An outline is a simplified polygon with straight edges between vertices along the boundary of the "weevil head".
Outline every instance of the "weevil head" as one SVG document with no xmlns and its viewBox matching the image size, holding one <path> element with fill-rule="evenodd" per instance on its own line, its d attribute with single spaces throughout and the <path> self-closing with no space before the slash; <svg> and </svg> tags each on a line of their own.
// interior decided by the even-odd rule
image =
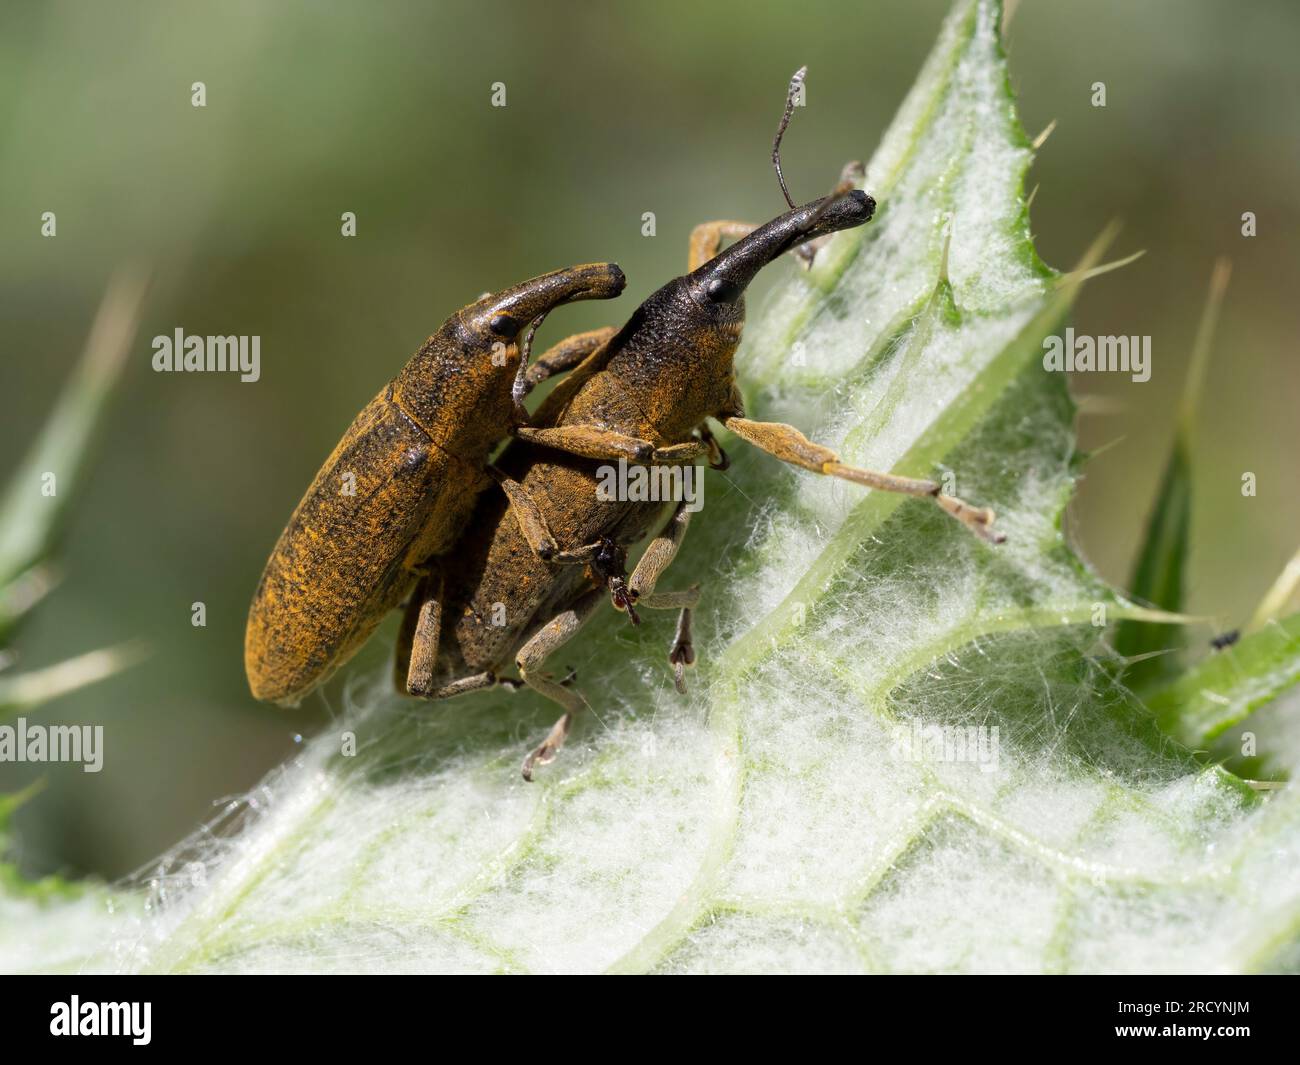
<svg viewBox="0 0 1300 1065">
<path fill-rule="evenodd" d="M 613 263 L 589 263 L 547 273 L 495 293 L 486 294 L 448 319 L 414 356 L 393 382 L 393 399 L 439 446 L 480 465 L 491 447 L 506 435 L 514 422 L 516 408 L 511 391 L 521 364 L 521 348 L 532 324 L 562 304 L 591 299 L 608 299 L 620 295 L 627 281 L 621 269 Z"/>
<path fill-rule="evenodd" d="M 610 345 L 614 351 L 606 368 L 618 377 L 623 390 L 664 436 L 679 440 L 706 417 L 718 413 L 728 401 L 732 385 L 732 364 L 744 324 L 744 295 L 749 284 L 763 267 L 801 244 L 818 237 L 865 224 L 874 214 L 875 200 L 859 189 L 817 200 L 784 213 L 740 239 L 690 274 L 679 277 L 648 297 Z"/>
</svg>

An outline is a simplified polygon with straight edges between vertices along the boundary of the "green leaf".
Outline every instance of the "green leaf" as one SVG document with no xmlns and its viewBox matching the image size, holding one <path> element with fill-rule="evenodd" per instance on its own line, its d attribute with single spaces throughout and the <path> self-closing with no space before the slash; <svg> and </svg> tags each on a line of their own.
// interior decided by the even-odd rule
<svg viewBox="0 0 1300 1065">
<path fill-rule="evenodd" d="M 5 971 L 10 974 L 76 972 L 87 966 L 106 970 L 113 966 L 111 930 L 127 916 L 140 918 L 143 904 L 138 897 L 119 895 L 96 883 L 73 883 L 52 875 L 35 881 L 26 880 L 12 862 L 0 861 L 0 957 Z M 39 781 L 20 792 L 0 796 L 0 857 L 7 849 L 11 815 L 42 789 Z"/>
<path fill-rule="evenodd" d="M 740 368 L 754 415 L 792 421 L 857 463 L 910 474 L 952 475 L 963 497 L 996 507 L 1009 542 L 994 550 L 929 505 L 790 471 L 732 441 L 733 469 L 710 486 L 668 586 L 706 582 L 691 697 L 676 695 L 665 661 L 671 618 L 632 629 L 607 611 L 556 657 L 555 668 L 573 666 L 595 711 L 535 786 L 518 779 L 519 756 L 553 721 L 555 708 L 527 694 L 490 693 L 431 708 L 390 695 L 386 677 L 353 677 L 341 720 L 206 831 L 163 859 L 149 881 L 149 914 L 118 919 L 112 947 L 84 965 L 168 971 L 945 971 L 1246 970 L 1294 965 L 1300 911 L 1300 805 L 1290 788 L 1262 800 L 1227 773 L 1199 765 L 1116 680 L 1105 624 L 1151 614 L 1116 597 L 1069 549 L 1060 522 L 1076 471 L 1070 399 L 1061 376 L 1043 371 L 1041 339 L 1060 322 L 1097 253 L 1065 279 L 1042 266 L 1031 246 L 1022 188 L 1032 150 L 1014 115 L 993 2 L 960 0 L 867 173 L 881 208 L 873 225 L 836 239 L 810 273 L 791 270 L 765 315 L 749 327 Z"/>
<path fill-rule="evenodd" d="M 1267 705 L 1300 682 L 1300 613 L 1269 624 L 1210 657 L 1154 695 L 1149 703 L 1164 728 L 1189 748 L 1205 748 L 1211 741 L 1261 707 Z"/>
<path fill-rule="evenodd" d="M 1293 600 L 1300 585 L 1300 550 L 1287 563 L 1278 577 L 1262 599 L 1253 616 L 1250 625 L 1251 630 L 1260 628 L 1281 615 L 1289 603 Z"/>
<path fill-rule="evenodd" d="M 1216 263 L 1193 348 L 1172 451 L 1164 472 L 1131 583 L 1134 598 L 1175 614 L 1184 609 L 1184 573 L 1188 562 L 1192 505 L 1192 446 L 1196 415 L 1200 403 L 1213 337 L 1230 272 L 1226 259 Z M 1123 675 L 1126 683 L 1140 691 L 1150 689 L 1176 676 L 1180 667 L 1177 652 L 1183 645 L 1184 629 L 1181 623 L 1159 624 L 1125 621 L 1118 627 L 1115 644 L 1117 652 L 1133 661 Z"/>
<path fill-rule="evenodd" d="M 36 441 L 14 475 L 0 506 L 0 590 L 11 584 L 47 556 L 70 503 L 75 497 L 79 479 L 93 453 L 95 431 L 119 377 L 137 330 L 146 281 L 129 271 L 112 279 L 89 335 L 83 357 Z"/>
<path fill-rule="evenodd" d="M 41 669 L 14 675 L 0 676 L 0 722 L 116 673 L 141 660 L 145 653 L 141 644 L 126 644 L 119 646 L 92 651 Z"/>
<path fill-rule="evenodd" d="M 1188 559 L 1191 515 L 1191 461 L 1187 440 L 1180 430 L 1162 477 L 1160 486 L 1131 582 L 1132 595 L 1137 599 L 1172 612 L 1182 611 L 1184 604 L 1184 573 Z M 1118 627 L 1115 643 L 1117 653 L 1134 660 L 1126 671 L 1126 681 L 1139 690 L 1169 679 L 1179 671 L 1175 652 L 1183 646 L 1183 626 L 1176 623 L 1155 625 L 1126 620 Z"/>
<path fill-rule="evenodd" d="M 19 621 L 48 593 L 54 582 L 49 566 L 45 565 L 84 471 L 92 456 L 95 431 L 105 411 L 138 328 L 141 304 L 147 287 L 144 278 L 126 270 L 110 282 L 90 333 L 82 359 L 29 453 L 14 475 L 0 508 L 0 645 L 9 641 Z M 141 658 L 141 648 L 127 645 L 86 653 L 45 668 L 0 677 L 0 722 L 116 672 Z M 0 656 L 0 670 L 9 665 L 9 655 Z"/>
</svg>

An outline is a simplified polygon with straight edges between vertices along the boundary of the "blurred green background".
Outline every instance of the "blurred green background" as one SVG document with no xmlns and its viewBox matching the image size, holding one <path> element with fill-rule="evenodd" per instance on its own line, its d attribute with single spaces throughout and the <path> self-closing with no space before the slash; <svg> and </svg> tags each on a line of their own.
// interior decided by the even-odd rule
<svg viewBox="0 0 1300 1065">
<path fill-rule="evenodd" d="M 110 272 L 125 261 L 151 265 L 157 276 L 125 380 L 59 559 L 64 581 L 24 630 L 17 648 L 26 667 L 137 636 L 155 648 L 147 663 L 40 710 L 42 721 L 106 725 L 106 769 L 96 776 L 69 765 L 46 767 L 47 789 L 17 817 L 24 870 L 121 877 L 212 816 L 214 800 L 250 788 L 338 705 L 338 681 L 294 713 L 256 705 L 246 691 L 241 661 L 244 613 L 264 559 L 305 485 L 353 415 L 446 315 L 481 292 L 572 262 L 611 258 L 626 269 L 630 287 L 617 308 L 586 304 L 555 314 L 538 343 L 618 319 L 682 266 L 692 224 L 713 217 L 767 219 L 783 206 L 767 155 L 789 73 L 809 64 L 808 102 L 787 139 L 785 170 L 797 199 L 820 194 L 847 158 L 868 156 L 911 82 L 947 9 L 946 0 L 756 3 L 263 3 L 93 2 L 6 3 L 0 16 L 1 446 L 9 471 L 37 432 L 77 356 Z M 1300 542 L 1297 250 L 1300 6 L 1291 1 L 1023 2 L 1010 25 L 1008 44 L 1022 118 L 1031 135 L 1059 120 L 1032 172 L 1034 229 L 1045 261 L 1066 269 L 1110 218 L 1126 223 L 1115 253 L 1148 248 L 1145 259 L 1086 288 L 1075 318 L 1080 333 L 1152 335 L 1154 376 L 1140 387 L 1115 374 L 1075 382 L 1095 410 L 1080 421 L 1084 448 L 1113 444 L 1089 466 L 1071 515 L 1084 551 L 1107 577 L 1123 585 L 1171 438 L 1176 399 L 1214 257 L 1235 262 L 1200 419 L 1190 608 L 1239 624 Z M 262 336 L 262 379 L 152 373 L 150 338 L 180 326 L 188 332 Z M 41 774 L 0 764 L 0 791 L 13 790 Z M 1241 499 L 1240 474 L 1257 473 L 1259 497 Z M 41 212 L 57 212 L 58 237 L 40 237 Z M 341 212 L 357 212 L 358 237 L 340 237 Z M 490 84 L 506 83 L 508 107 L 490 107 Z M 1256 212 L 1260 235 L 1242 238 L 1240 215 Z M 192 602 L 207 603 L 207 628 L 190 626 Z M 191 107 L 192 82 L 207 84 L 207 108 Z M 642 212 L 656 212 L 658 236 L 641 237 Z M 1106 82 L 1107 107 L 1091 106 L 1093 82 Z"/>
</svg>

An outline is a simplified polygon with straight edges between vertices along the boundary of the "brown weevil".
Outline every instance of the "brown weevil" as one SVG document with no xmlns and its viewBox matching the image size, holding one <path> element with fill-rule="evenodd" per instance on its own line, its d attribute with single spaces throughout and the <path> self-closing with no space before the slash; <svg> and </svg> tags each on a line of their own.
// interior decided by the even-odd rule
<svg viewBox="0 0 1300 1065">
<path fill-rule="evenodd" d="M 790 210 L 760 227 L 720 221 L 697 226 L 691 237 L 689 271 L 648 296 L 623 327 L 559 384 L 499 460 L 505 474 L 534 506 L 513 509 L 500 497 L 485 495 L 446 567 L 434 559 L 408 606 L 398 647 L 396 682 L 408 693 L 439 700 L 497 684 L 501 670 L 514 664 L 523 682 L 562 706 L 566 712 L 522 765 L 525 778 L 555 757 L 585 699 L 568 684 L 542 673 L 543 661 L 576 633 L 607 593 L 636 622 L 635 607 L 682 610 L 670 657 L 680 689 L 683 667 L 693 662 L 689 611 L 698 601 L 699 589 L 657 593 L 656 585 L 681 544 L 691 514 L 687 506 L 608 497 L 600 491 L 601 463 L 689 464 L 717 450 L 705 427 L 708 418 L 784 462 L 872 488 L 929 498 L 979 536 L 994 543 L 993 513 L 944 494 L 939 483 L 856 468 L 790 426 L 747 419 L 732 368 L 744 321 L 744 290 L 761 269 L 787 252 L 871 220 L 875 201 L 845 178 L 829 196 Z M 629 579 L 626 574 L 627 551 L 655 532 Z M 772 155 L 779 171 L 779 144 L 792 105 L 789 99 Z"/>
<path fill-rule="evenodd" d="M 245 636 L 245 667 L 252 694 L 261 699 L 294 706 L 359 649 L 385 615 L 408 595 L 429 559 L 450 549 L 471 514 L 477 496 L 495 476 L 515 506 L 530 506 L 518 486 L 486 465 L 494 446 L 522 424 L 527 350 L 537 323 L 553 308 L 576 300 L 616 298 L 626 285 L 622 271 L 612 263 L 592 263 L 551 272 L 475 301 L 447 319 L 389 384 L 356 417 L 299 502 L 267 562 L 250 609 Z M 577 335 L 545 353 L 531 370 L 533 381 L 572 366 L 610 336 L 611 329 Z"/>
</svg>

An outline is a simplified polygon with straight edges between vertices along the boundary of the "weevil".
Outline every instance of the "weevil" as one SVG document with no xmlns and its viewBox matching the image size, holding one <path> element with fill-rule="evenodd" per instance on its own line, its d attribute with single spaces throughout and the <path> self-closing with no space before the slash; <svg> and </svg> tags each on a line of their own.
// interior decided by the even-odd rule
<svg viewBox="0 0 1300 1065">
<path fill-rule="evenodd" d="M 586 700 L 573 687 L 542 672 L 543 661 L 576 633 L 607 594 L 636 623 L 636 607 L 681 611 L 669 658 L 680 690 L 684 668 L 694 662 L 689 613 L 699 600 L 699 588 L 660 593 L 657 584 L 682 543 L 691 514 L 685 505 L 609 499 L 598 490 L 602 462 L 688 463 L 720 453 L 706 425 L 709 419 L 786 463 L 876 489 L 928 497 L 982 538 L 996 542 L 992 512 L 944 494 L 939 483 L 853 467 L 788 425 L 749 420 L 735 382 L 733 362 L 743 328 L 745 289 L 762 268 L 787 252 L 871 220 L 876 203 L 846 177 L 829 196 L 795 208 L 781 179 L 790 210 L 759 227 L 735 222 L 706 222 L 691 233 L 688 271 L 649 296 L 617 333 L 586 358 L 558 385 L 500 459 L 504 472 L 536 506 L 512 509 L 500 498 L 483 497 L 448 566 L 433 565 L 417 587 L 404 616 L 395 668 L 397 687 L 410 694 L 439 700 L 506 682 L 500 672 L 514 664 L 522 682 L 560 705 L 565 712 L 523 763 L 524 778 L 554 758 Z M 772 154 L 780 178 L 779 147 L 802 71 L 794 78 Z M 628 549 L 654 535 L 629 578 L 626 572 Z"/>
<path fill-rule="evenodd" d="M 477 495 L 496 478 L 516 506 L 531 505 L 518 486 L 487 464 L 492 449 L 526 420 L 521 398 L 529 383 L 572 366 L 611 335 L 612 329 L 580 334 L 549 350 L 529 369 L 526 352 L 537 325 L 553 308 L 576 300 L 616 298 L 626 281 L 617 264 L 594 262 L 548 273 L 479 299 L 450 316 L 354 420 L 318 472 L 276 543 L 255 592 L 246 627 L 245 667 L 252 694 L 260 699 L 294 706 L 361 647 L 385 615 L 407 598 L 428 560 L 449 549 L 471 514 Z"/>
</svg>

